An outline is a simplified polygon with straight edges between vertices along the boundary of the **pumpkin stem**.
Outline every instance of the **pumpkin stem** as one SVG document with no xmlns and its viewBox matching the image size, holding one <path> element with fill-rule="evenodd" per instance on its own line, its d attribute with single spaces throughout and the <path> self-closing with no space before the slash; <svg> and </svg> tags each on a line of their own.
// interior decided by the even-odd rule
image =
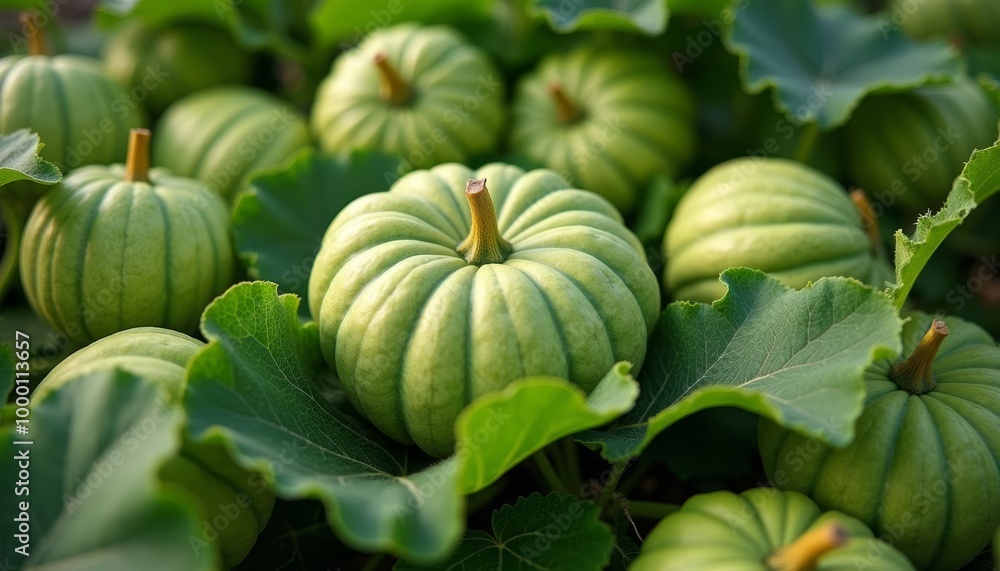
<svg viewBox="0 0 1000 571">
<path fill-rule="evenodd" d="M 936 385 L 936 381 L 932 373 L 933 363 L 940 347 L 944 340 L 949 334 L 948 328 L 942 320 L 934 320 L 928 331 L 908 358 L 895 364 L 891 370 L 891 378 L 899 388 L 917 395 L 932 391 Z"/>
<path fill-rule="evenodd" d="M 28 40 L 28 54 L 34 56 L 44 56 L 49 55 L 46 45 L 45 38 L 41 28 L 37 24 L 34 13 L 25 12 L 20 14 L 20 19 L 25 35 Z"/>
<path fill-rule="evenodd" d="M 556 83 L 553 83 L 548 86 L 548 91 L 555 101 L 557 116 L 558 120 L 562 123 L 567 124 L 575 122 L 581 117 L 582 113 L 578 106 L 573 103 L 568 97 L 560 85 Z"/>
<path fill-rule="evenodd" d="M 148 177 L 148 173 L 150 166 L 150 140 L 151 134 L 148 129 L 140 128 L 135 128 L 130 130 L 130 135 L 128 145 L 126 163 L 125 180 L 136 182 L 149 182 Z"/>
<path fill-rule="evenodd" d="M 874 209 L 864 190 L 857 187 L 850 192 L 850 198 L 861 217 L 863 227 L 869 239 L 872 252 L 877 252 L 880 241 L 878 224 Z"/>
<path fill-rule="evenodd" d="M 471 229 L 468 237 L 455 248 L 469 263 L 477 266 L 494 263 L 502 263 L 513 247 L 501 237 L 498 227 L 496 213 L 484 179 L 473 179 L 468 181 L 465 193 L 469 203 L 472 217 Z"/>
<path fill-rule="evenodd" d="M 404 104 L 411 98 L 412 92 L 410 86 L 401 78 L 396 70 L 388 60 L 386 55 L 381 52 L 375 55 L 374 62 L 379 72 L 380 84 L 380 97 L 387 102 L 396 105 Z"/>
<path fill-rule="evenodd" d="M 844 544 L 848 538 L 847 530 L 840 524 L 836 522 L 831 522 L 827 524 L 811 530 L 801 536 L 790 544 L 780 548 L 768 557 L 766 562 L 769 568 L 775 571 L 813 571 L 819 558 L 829 551 Z"/>
</svg>

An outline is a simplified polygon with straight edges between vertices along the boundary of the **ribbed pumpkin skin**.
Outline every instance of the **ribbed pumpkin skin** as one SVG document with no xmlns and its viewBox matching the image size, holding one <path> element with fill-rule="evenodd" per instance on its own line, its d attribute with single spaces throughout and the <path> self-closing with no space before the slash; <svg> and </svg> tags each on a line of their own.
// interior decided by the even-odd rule
<svg viewBox="0 0 1000 571">
<path fill-rule="evenodd" d="M 130 129 L 144 125 L 147 119 L 141 106 L 128 98 L 122 88 L 103 74 L 98 61 L 80 56 L 8 56 L 0 60 L 0 132 L 7 133 L 26 127 L 39 134 L 44 146 L 40 154 L 45 159 L 58 165 L 63 171 L 89 164 L 105 164 L 124 161 Z"/>
<path fill-rule="evenodd" d="M 250 61 L 226 32 L 214 27 L 195 24 L 182 24 L 159 28 L 152 28 L 134 21 L 111 36 L 102 53 L 107 75 L 129 89 L 140 88 L 145 95 L 144 104 L 153 113 L 160 113 L 170 104 L 188 94 L 217 85 L 246 82 L 250 75 Z"/>
<path fill-rule="evenodd" d="M 770 571 L 763 561 L 778 549 L 791 543 L 810 530 L 831 522 L 838 522 L 847 530 L 850 538 L 844 545 L 827 552 L 819 558 L 815 571 L 856 571 L 860 569 L 876 569 L 880 571 L 912 571 L 913 567 L 904 556 L 886 543 L 876 539 L 865 525 L 856 519 L 837 512 L 822 513 L 815 503 L 805 496 L 794 492 L 783 492 L 769 488 L 754 488 L 737 495 L 727 490 L 696 495 L 685 502 L 681 509 L 663 519 L 646 537 L 639 555 L 629 567 L 629 571 Z M 867 567 L 859 566 L 862 561 Z"/>
<path fill-rule="evenodd" d="M 989 44 L 1000 44 L 1000 4 L 992 0 L 895 0 L 887 15 L 898 13 L 904 16 L 899 18 L 902 28 L 908 35 L 922 39 L 934 37 L 949 39 L 955 34 L 972 43 Z"/>
<path fill-rule="evenodd" d="M 251 175 L 261 170 L 280 166 L 293 155 L 309 146 L 309 133 L 304 117 L 290 105 L 267 93 L 246 87 L 227 86 L 200 91 L 184 98 L 168 108 L 157 124 L 156 135 L 152 140 L 152 164 L 171 169 L 176 175 L 200 179 L 230 201 L 239 190 L 243 189 Z"/>
<path fill-rule="evenodd" d="M 474 156 L 494 151 L 497 147 L 504 116 L 505 92 L 501 75 L 485 54 L 451 29 L 441 26 L 422 27 L 412 24 L 403 24 L 374 32 L 355 49 L 341 55 L 319 87 L 311 119 L 312 129 L 322 149 L 334 153 L 360 149 L 373 149 L 402 157 L 412 168 L 426 168 L 449 161 L 463 162 Z M 403 81 L 411 86 L 413 93 L 410 101 L 397 105 L 384 101 L 380 95 L 380 77 L 373 60 L 381 52 Z"/>
<path fill-rule="evenodd" d="M 871 246 L 856 209 L 845 191 L 835 181 L 813 169 L 789 160 L 741 158 L 725 162 L 709 170 L 694 183 L 678 204 L 664 238 L 664 250 L 667 260 L 664 277 L 666 288 L 676 300 L 710 302 L 721 298 L 727 290 L 718 275 L 727 268 L 745 266 L 768 272 L 790 287 L 800 288 L 825 276 L 846 276 L 880 286 L 883 276 L 888 277 L 888 269 L 871 255 Z"/>
<path fill-rule="evenodd" d="M 232 282 L 234 260 L 228 226 L 228 211 L 223 201 L 198 181 L 176 177 L 161 169 L 150 169 L 149 182 L 125 182 L 123 165 L 89 166 L 74 171 L 42 198 L 29 216 L 22 242 L 20 271 L 23 288 L 33 309 L 49 323 L 78 341 L 92 341 L 119 331 L 137 326 L 160 326 L 185 332 L 195 331 L 203 308 Z"/>
<path fill-rule="evenodd" d="M 204 519 L 210 522 L 219 514 L 229 522 L 227 529 L 217 529 L 224 563 L 227 568 L 238 564 L 249 552 L 268 520 L 275 500 L 274 495 L 264 487 L 261 479 L 233 463 L 222 445 L 186 441 L 178 455 L 165 464 L 160 473 L 165 483 L 178 485 L 199 500 Z M 97 341 L 75 352 L 54 368 L 38 386 L 32 397 L 32 405 L 36 406 L 56 388 L 88 374 L 119 369 L 161 384 L 173 400 L 179 400 L 183 394 L 186 364 L 205 344 L 179 332 L 153 327 L 141 327 L 120 332 Z M 246 505 L 236 501 L 241 494 L 251 501 L 250 510 L 243 510 L 234 518 L 222 511 L 218 505 Z"/>
<path fill-rule="evenodd" d="M 854 181 L 876 197 L 885 196 L 884 203 L 898 203 L 908 209 L 918 211 L 939 207 L 974 149 L 986 148 L 996 142 L 999 113 L 996 105 L 977 83 L 971 80 L 964 80 L 954 84 L 926 86 L 907 93 L 875 95 L 865 98 L 855 111 L 845 129 L 846 160 L 849 173 Z"/>
<path fill-rule="evenodd" d="M 517 86 L 513 103 L 510 148 L 564 175 L 577 186 L 601 194 L 623 212 L 629 212 L 653 175 L 660 172 L 673 177 L 695 152 L 694 99 L 683 83 L 668 72 L 661 62 L 649 54 L 599 46 L 584 46 L 565 54 L 554 54 L 543 59 L 535 70 L 523 78 Z M 556 103 L 548 89 L 553 84 L 559 85 L 572 103 L 582 111 L 580 120 L 564 124 L 559 120 Z"/>
<path fill-rule="evenodd" d="M 479 395 L 504 388 L 515 379 L 531 375 L 552 375 L 569 379 L 588 391 L 620 360 L 632 361 L 636 371 L 644 359 L 646 340 L 659 312 L 658 286 L 639 243 L 610 204 L 595 193 L 569 189 L 566 181 L 548 169 L 525 172 L 511 165 L 491 164 L 476 172 L 454 163 L 404 175 L 388 192 L 368 195 L 355 200 L 336 217 L 326 234 L 310 279 L 309 307 L 318 324 L 324 357 L 336 370 L 351 401 L 385 433 L 403 443 L 413 442 L 432 455 L 443 456 L 454 451 L 453 423 L 462 408 Z M 468 178 L 485 178 L 495 206 L 500 233 L 514 248 L 503 264 L 471 265 L 454 249 L 470 232 L 471 214 L 464 192 Z"/>
<path fill-rule="evenodd" d="M 892 361 L 885 359 L 873 364 L 865 374 L 868 395 L 864 411 L 856 423 L 857 436 L 850 446 L 836 451 L 762 421 L 759 435 L 761 454 L 770 480 L 781 487 L 811 495 L 822 508 L 840 510 L 870 524 L 878 535 L 894 537 L 894 544 L 921 569 L 951 571 L 961 568 L 986 546 L 1000 521 L 1000 349 L 984 329 L 950 316 L 944 320 L 951 332 L 938 351 L 933 370 L 938 384 L 933 391 L 917 396 L 899 389 L 888 377 Z M 932 323 L 932 316 L 913 314 L 903 330 L 904 356 L 909 355 Z"/>
</svg>

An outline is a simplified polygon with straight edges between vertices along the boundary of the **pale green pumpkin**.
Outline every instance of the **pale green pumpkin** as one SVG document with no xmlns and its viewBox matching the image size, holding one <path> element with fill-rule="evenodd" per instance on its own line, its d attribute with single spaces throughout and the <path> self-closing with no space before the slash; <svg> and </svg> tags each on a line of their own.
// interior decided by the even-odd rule
<svg viewBox="0 0 1000 571">
<path fill-rule="evenodd" d="M 449 161 L 465 162 L 472 157 L 495 151 L 504 119 L 505 91 L 501 75 L 486 55 L 453 30 L 442 26 L 423 27 L 413 24 L 404 24 L 375 31 L 355 49 L 341 55 L 319 87 L 311 119 L 312 129 L 322 149 L 336 154 L 357 149 L 372 149 L 399 156 L 409 168 L 426 168 Z"/>
<path fill-rule="evenodd" d="M 809 494 L 822 508 L 839 510 L 867 522 L 880 537 L 886 536 L 921 569 L 953 571 L 961 568 L 986 547 L 1000 521 L 1000 348 L 985 330 L 952 316 L 938 322 L 927 314 L 913 313 L 903 329 L 904 361 L 881 359 L 866 371 L 867 399 L 864 410 L 855 425 L 856 437 L 849 446 L 836 450 L 762 420 L 759 436 L 761 455 L 770 480 L 781 488 Z"/>
<path fill-rule="evenodd" d="M 919 39 L 936 38 L 949 40 L 957 35 L 971 43 L 994 44 L 1000 43 L 1000 4 L 993 0 L 893 0 L 886 13 L 885 21 L 903 29 L 908 34 Z"/>
<path fill-rule="evenodd" d="M 597 45 L 585 45 L 565 54 L 553 54 L 542 60 L 534 71 L 522 78 L 517 87 L 512 109 L 512 123 L 509 141 L 512 150 L 562 174 L 579 187 L 601 194 L 624 212 L 629 212 L 654 175 L 661 172 L 669 177 L 677 176 L 695 151 L 694 100 L 685 85 L 654 56 L 642 52 Z"/>
<path fill-rule="evenodd" d="M 22 238 L 20 272 L 23 289 L 33 309 L 54 327 L 78 341 L 87 342 L 136 326 L 160 326 L 187 332 L 195 332 L 203 308 L 232 282 L 234 262 L 226 204 L 204 184 L 191 179 L 172 176 L 167 170 L 148 168 L 148 131 L 136 130 L 132 138 L 138 142 L 129 155 L 129 165 L 89 166 L 72 172 L 40 200 L 30 215 Z"/>
<path fill-rule="evenodd" d="M 204 533 L 204 521 L 219 535 L 217 540 L 224 564 L 228 568 L 240 562 L 251 549 L 268 520 L 275 500 L 274 494 L 268 490 L 261 475 L 245 470 L 234 463 L 223 446 L 216 443 L 197 443 L 186 441 L 177 456 L 166 463 L 159 472 L 165 484 L 178 486 L 197 500 L 203 517 L 198 529 Z M 38 406 L 53 390 L 88 374 L 118 369 L 159 383 L 174 404 L 183 397 L 186 364 L 205 344 L 184 334 L 160 328 L 142 327 L 120 332 L 97 341 L 72 354 L 52 370 L 39 385 L 32 396 L 32 406 Z M 200 539 L 210 546 L 214 539 L 209 535 Z M 234 505 L 238 507 L 236 515 L 232 515 Z M 212 523 L 218 519 L 224 526 Z M 228 514 L 220 505 L 228 508 Z"/>
<path fill-rule="evenodd" d="M 170 106 L 157 123 L 157 136 L 153 142 L 153 163 L 168 168 L 180 176 L 195 178 L 204 182 L 226 199 L 231 200 L 246 187 L 251 176 L 265 170 L 282 166 L 296 154 L 309 147 L 309 135 L 305 118 L 291 105 L 265 92 L 242 86 L 222 86 L 197 92 L 183 98 Z"/>
<path fill-rule="evenodd" d="M 876 258 L 872 235 L 863 226 L 861 214 L 842 187 L 829 177 L 802 164 L 783 159 L 748 158 L 729 160 L 710 169 L 696 181 L 681 199 L 665 234 L 663 248 L 667 258 L 664 279 L 666 289 L 678 300 L 709 302 L 719 299 L 726 293 L 726 286 L 719 281 L 719 274 L 730 267 L 748 267 L 768 272 L 788 286 L 800 288 L 825 276 L 852 277 L 875 286 L 882 286 L 892 275 L 885 263 Z"/>
<path fill-rule="evenodd" d="M 814 502 L 802 494 L 766 488 L 755 488 L 739 494 L 723 491 L 700 494 L 688 499 L 680 509 L 664 518 L 646 537 L 639 555 L 629 567 L 630 571 L 855 571 L 862 568 L 883 571 L 913 571 L 913 565 L 888 543 L 875 538 L 863 523 L 840 512 L 822 512 Z"/>
<path fill-rule="evenodd" d="M 478 396 L 503 388 L 517 378 L 534 375 L 551 375 L 568 379 L 589 391 L 617 361 L 631 361 L 637 371 L 645 355 L 647 337 L 657 319 L 659 304 L 658 286 L 637 238 L 622 223 L 620 214 L 598 194 L 570 188 L 566 181 L 548 169 L 527 172 L 510 165 L 492 164 L 475 171 L 453 163 L 404 175 L 388 192 L 366 195 L 354 201 L 336 217 L 326 234 L 310 279 L 309 306 L 318 326 L 324 357 L 336 370 L 346 392 L 358 410 L 389 436 L 402 442 L 413 442 L 432 455 L 442 456 L 454 451 L 453 423 L 462 408 Z"/>
</svg>

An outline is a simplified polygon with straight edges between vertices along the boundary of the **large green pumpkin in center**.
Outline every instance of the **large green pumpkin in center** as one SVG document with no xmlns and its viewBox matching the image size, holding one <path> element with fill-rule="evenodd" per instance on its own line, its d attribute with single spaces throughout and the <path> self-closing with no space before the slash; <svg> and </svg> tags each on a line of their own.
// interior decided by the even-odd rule
<svg viewBox="0 0 1000 571">
<path fill-rule="evenodd" d="M 476 172 L 454 163 L 404 175 L 388 192 L 367 195 L 351 203 L 335 219 L 326 234 L 310 279 L 309 306 L 318 324 L 324 357 L 337 371 L 346 392 L 358 410 L 389 436 L 440 457 L 454 451 L 453 422 L 463 407 L 481 394 L 502 389 L 515 379 L 532 375 L 551 375 L 568 379 L 590 391 L 617 361 L 627 360 L 638 369 L 659 310 L 658 286 L 638 239 L 624 226 L 616 209 L 598 194 L 571 188 L 559 175 L 546 169 L 527 172 L 510 165 L 490 164 Z"/>
</svg>

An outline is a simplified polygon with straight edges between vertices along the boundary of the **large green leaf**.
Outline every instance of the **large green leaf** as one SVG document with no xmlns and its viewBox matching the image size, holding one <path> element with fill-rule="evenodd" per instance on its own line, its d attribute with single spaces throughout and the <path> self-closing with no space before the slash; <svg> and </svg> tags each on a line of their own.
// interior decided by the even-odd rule
<svg viewBox="0 0 1000 571">
<path fill-rule="evenodd" d="M 0 498 L 0 511 L 5 514 L 0 529 L 3 539 L 3 562 L 28 570 L 134 571 L 210 570 L 218 568 L 218 555 L 210 549 L 196 556 L 188 541 L 199 533 L 197 511 L 185 497 L 160 487 L 156 474 L 160 466 L 179 451 L 183 417 L 178 409 L 167 404 L 158 384 L 117 371 L 88 375 L 57 389 L 31 411 L 29 435 L 15 435 L 8 426 L 0 438 L 0 474 L 5 482 L 16 488 L 20 470 L 28 470 L 28 495 L 9 488 Z M 29 559 L 14 551 L 22 543 L 15 541 L 16 517 L 23 512 L 21 502 L 28 502 Z"/>
<path fill-rule="evenodd" d="M 39 136 L 25 128 L 8 134 L 0 134 L 0 186 L 16 181 L 27 180 L 41 184 L 56 184 L 61 178 L 61 174 L 57 166 L 42 159 L 38 154 L 43 145 L 40 141 Z"/>
<path fill-rule="evenodd" d="M 774 86 L 776 107 L 801 123 L 813 122 L 824 128 L 832 128 L 845 122 L 853 109 L 868 92 L 905 90 L 930 82 L 949 81 L 962 73 L 962 64 L 957 54 L 944 43 L 916 43 L 898 32 L 881 26 L 879 18 L 860 15 L 842 6 L 815 7 L 813 3 L 800 0 L 742 1 L 730 31 L 724 37 L 727 49 L 741 58 L 741 74 L 745 90 L 750 93 L 757 93 Z"/>
<path fill-rule="evenodd" d="M 617 365 L 586 400 L 580 390 L 566 381 L 548 378 L 523 378 L 499 393 L 485 395 L 465 409 L 457 423 L 458 454 L 444 460 L 430 459 L 414 447 L 403 446 L 384 436 L 356 413 L 337 384 L 324 377 L 315 324 L 301 325 L 296 316 L 299 299 L 291 294 L 279 295 L 274 283 L 256 282 L 236 285 L 206 308 L 202 329 L 210 343 L 190 362 L 185 400 L 191 434 L 197 439 L 218 433 L 229 444 L 236 460 L 247 467 L 260 467 L 273 481 L 278 494 L 285 499 L 316 498 L 326 504 L 328 522 L 347 545 L 366 551 L 388 551 L 418 562 L 441 560 L 459 540 L 464 528 L 464 496 L 491 483 L 515 463 L 561 437 L 608 422 L 633 406 L 637 390 L 624 365 Z"/>
<path fill-rule="evenodd" d="M 875 358 L 892 356 L 901 350 L 900 337 L 902 323 L 888 299 L 878 291 L 847 278 L 825 278 L 797 292 L 758 270 L 738 268 L 725 271 L 721 279 L 730 288 L 726 296 L 710 305 L 684 302 L 671 303 L 661 316 L 649 345 L 649 353 L 638 377 L 641 393 L 634 409 L 620 419 L 612 430 L 587 432 L 580 440 L 589 445 L 602 448 L 604 457 L 615 462 L 638 455 L 656 435 L 678 420 L 707 407 L 733 406 L 757 413 L 795 430 L 835 445 L 845 445 L 853 439 L 854 422 L 862 410 L 864 395 L 863 372 Z"/>
<path fill-rule="evenodd" d="M 494 0 L 367 0 L 362 2 L 355 0 L 319 0 L 309 15 L 310 24 L 318 40 L 323 43 L 341 42 L 354 45 L 376 30 L 406 22 L 439 23 L 451 23 L 463 20 L 471 20 L 489 16 Z M 469 35 L 475 34 L 470 30 Z"/>
<path fill-rule="evenodd" d="M 430 567 L 418 567 L 404 562 L 396 565 L 396 571 L 416 571 L 423 569 L 438 571 L 481 570 L 488 569 L 500 571 L 601 571 L 608 562 L 614 539 L 610 528 L 600 521 L 600 508 L 592 503 L 554 493 L 544 497 L 536 492 L 526 498 L 520 496 L 513 506 L 506 504 L 492 514 L 492 532 L 473 530 L 468 531 L 456 550 L 446 562 Z"/>
<path fill-rule="evenodd" d="M 961 173 L 956 179 L 943 207 L 935 214 L 925 214 L 918 219 L 916 229 L 912 237 L 908 237 L 899 229 L 895 235 L 895 251 L 896 283 L 887 290 L 898 308 L 902 308 L 911 289 L 930 258 L 947 236 L 980 204 L 1000 189 L 1000 141 L 991 147 L 975 151 Z"/>
<path fill-rule="evenodd" d="M 237 249 L 246 263 L 249 277 L 277 282 L 284 292 L 295 293 L 306 299 L 310 271 L 325 232 L 336 215 L 351 201 L 364 194 L 387 190 L 396 176 L 400 161 L 390 156 L 371 153 L 358 153 L 342 157 L 323 156 L 307 151 L 282 170 L 260 175 L 251 180 L 249 189 L 238 197 L 233 210 L 232 223 Z"/>
<path fill-rule="evenodd" d="M 635 31 L 650 35 L 662 34 L 666 28 L 668 13 L 665 0 L 535 0 L 537 10 L 544 14 L 552 28 L 558 32 L 567 33 L 580 29 L 606 29 Z"/>
</svg>

